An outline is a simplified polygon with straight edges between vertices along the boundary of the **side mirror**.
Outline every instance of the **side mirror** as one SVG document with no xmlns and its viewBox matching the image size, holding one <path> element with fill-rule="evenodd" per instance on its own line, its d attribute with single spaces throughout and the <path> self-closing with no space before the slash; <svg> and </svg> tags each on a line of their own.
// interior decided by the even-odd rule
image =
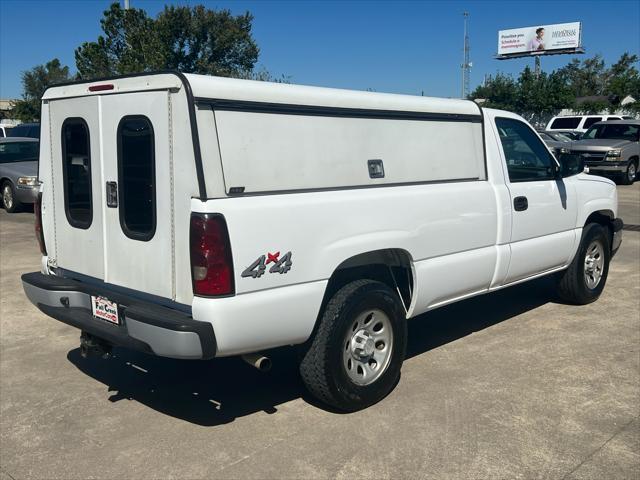
<svg viewBox="0 0 640 480">
<path fill-rule="evenodd" d="M 580 155 L 571 152 L 570 150 L 562 148 L 563 149 L 556 150 L 556 157 L 560 165 L 560 171 L 559 176 L 562 178 L 572 176 L 582 172 L 588 173 L 588 167 L 585 166 L 584 158 Z"/>
</svg>

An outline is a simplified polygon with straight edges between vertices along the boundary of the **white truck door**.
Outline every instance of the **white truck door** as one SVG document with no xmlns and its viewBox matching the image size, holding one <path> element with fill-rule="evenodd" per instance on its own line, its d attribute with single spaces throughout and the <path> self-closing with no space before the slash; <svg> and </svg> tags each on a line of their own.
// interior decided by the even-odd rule
<svg viewBox="0 0 640 480">
<path fill-rule="evenodd" d="M 162 297 L 174 299 L 175 293 L 174 284 L 172 182 L 173 169 L 170 110 L 169 104 L 171 100 L 169 91 L 155 91 L 126 94 L 106 95 L 101 97 L 102 142 L 102 167 L 104 195 L 101 203 L 104 208 L 104 240 L 105 264 L 104 279 L 108 283 Z"/>
<path fill-rule="evenodd" d="M 565 265 L 570 259 L 574 247 L 577 210 L 575 189 L 572 184 L 556 178 L 553 167 L 555 162 L 548 150 L 529 125 L 516 118 L 496 117 L 494 126 L 500 142 L 505 170 L 505 179 L 511 195 L 512 219 L 511 245 L 511 259 L 507 275 L 504 283 L 509 283 Z"/>
<path fill-rule="evenodd" d="M 56 266 L 98 279 L 104 279 L 104 259 L 101 161 L 100 140 L 99 101 L 97 97 L 87 97 L 49 101 L 49 132 L 51 145 L 50 156 L 50 163 L 41 162 L 40 169 L 48 168 L 49 185 L 44 185 L 46 204 L 53 205 L 53 241 L 48 241 L 47 245 L 49 256 Z"/>
</svg>

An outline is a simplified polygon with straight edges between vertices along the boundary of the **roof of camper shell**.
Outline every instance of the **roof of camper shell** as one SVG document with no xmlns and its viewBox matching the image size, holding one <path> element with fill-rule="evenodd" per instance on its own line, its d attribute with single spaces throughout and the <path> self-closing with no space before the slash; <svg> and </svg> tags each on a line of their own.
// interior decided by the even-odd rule
<svg viewBox="0 0 640 480">
<path fill-rule="evenodd" d="M 262 102 L 280 104 L 355 109 L 365 109 L 435 113 L 462 115 L 480 115 L 480 107 L 470 100 L 450 99 L 360 91 L 237 79 L 193 74 L 181 74 L 170 72 L 153 74 L 135 75 L 53 86 L 46 90 L 42 100 L 51 100 L 72 97 L 113 94 L 140 91 L 183 88 L 182 78 L 186 79 L 191 87 L 194 98 L 238 101 L 243 102 Z M 91 92 L 89 87 L 106 83 L 112 84 L 114 89 Z"/>
</svg>

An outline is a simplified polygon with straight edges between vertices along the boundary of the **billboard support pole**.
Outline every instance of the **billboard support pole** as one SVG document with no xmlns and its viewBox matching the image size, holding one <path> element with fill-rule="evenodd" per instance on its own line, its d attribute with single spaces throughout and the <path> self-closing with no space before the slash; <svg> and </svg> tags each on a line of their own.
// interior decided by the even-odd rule
<svg viewBox="0 0 640 480">
<path fill-rule="evenodd" d="M 535 70 L 534 70 L 536 78 L 537 77 L 539 77 L 541 72 L 541 63 L 540 56 L 536 56 L 535 59 Z"/>
</svg>

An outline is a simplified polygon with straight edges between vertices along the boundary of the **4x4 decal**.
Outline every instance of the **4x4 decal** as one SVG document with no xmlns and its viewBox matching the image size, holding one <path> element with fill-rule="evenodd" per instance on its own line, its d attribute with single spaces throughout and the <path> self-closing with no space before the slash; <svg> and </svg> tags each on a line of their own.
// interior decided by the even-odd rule
<svg viewBox="0 0 640 480">
<path fill-rule="evenodd" d="M 269 273 L 273 273 L 286 274 L 291 269 L 292 265 L 291 259 L 292 255 L 291 251 L 287 252 L 283 257 L 279 259 L 280 253 L 279 251 L 273 254 L 268 252 L 266 256 L 262 255 L 257 259 L 248 267 L 242 272 L 241 277 L 246 278 L 246 277 L 259 278 L 266 272 L 267 267 L 270 263 L 274 263 L 269 269 Z"/>
</svg>

